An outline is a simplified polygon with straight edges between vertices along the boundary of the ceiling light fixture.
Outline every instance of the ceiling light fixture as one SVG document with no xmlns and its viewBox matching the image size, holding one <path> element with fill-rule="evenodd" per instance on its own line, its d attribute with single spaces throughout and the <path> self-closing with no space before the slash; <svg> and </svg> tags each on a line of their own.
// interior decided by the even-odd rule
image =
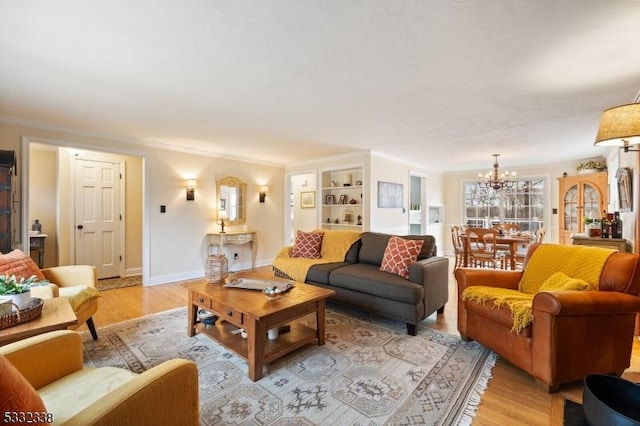
<svg viewBox="0 0 640 426">
<path fill-rule="evenodd" d="M 490 188 L 497 191 L 504 188 L 511 189 L 516 183 L 515 177 L 516 175 L 515 171 L 510 172 L 506 171 L 502 173 L 499 172 L 498 158 L 501 154 L 491 154 L 494 158 L 493 170 L 484 175 L 481 172 L 478 177 L 478 184 L 481 189 L 488 189 Z"/>
<path fill-rule="evenodd" d="M 632 103 L 614 107 L 607 109 L 602 113 L 599 126 L 594 145 L 610 147 L 621 147 L 625 152 L 634 151 L 640 151 L 637 149 L 630 149 L 631 146 L 640 144 L 640 103 Z"/>
</svg>

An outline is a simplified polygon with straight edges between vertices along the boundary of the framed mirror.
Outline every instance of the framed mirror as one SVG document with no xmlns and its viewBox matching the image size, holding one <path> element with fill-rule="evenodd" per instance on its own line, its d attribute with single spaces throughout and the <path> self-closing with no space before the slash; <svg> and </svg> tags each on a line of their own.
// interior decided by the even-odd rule
<svg viewBox="0 0 640 426">
<path fill-rule="evenodd" d="M 217 202 L 218 214 L 224 211 L 224 220 L 226 225 L 235 225 L 244 224 L 246 220 L 246 191 L 247 185 L 241 180 L 235 177 L 225 177 L 216 181 Z"/>
</svg>

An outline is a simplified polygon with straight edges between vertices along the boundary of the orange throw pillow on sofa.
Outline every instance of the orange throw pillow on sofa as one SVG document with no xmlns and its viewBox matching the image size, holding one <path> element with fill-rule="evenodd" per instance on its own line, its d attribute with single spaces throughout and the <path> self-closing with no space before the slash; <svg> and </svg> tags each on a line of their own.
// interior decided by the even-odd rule
<svg viewBox="0 0 640 426">
<path fill-rule="evenodd" d="M 423 240 L 414 240 L 406 239 L 395 236 L 391 236 L 385 249 L 381 265 L 380 270 L 396 274 L 408 279 L 409 277 L 409 265 L 416 261 L 424 242 Z"/>
<path fill-rule="evenodd" d="M 0 255 L 0 275 L 14 275 L 18 278 L 24 278 L 26 279 L 35 274 L 39 281 L 46 279 L 35 262 L 30 257 L 20 250 L 16 249 L 6 254 Z"/>
</svg>

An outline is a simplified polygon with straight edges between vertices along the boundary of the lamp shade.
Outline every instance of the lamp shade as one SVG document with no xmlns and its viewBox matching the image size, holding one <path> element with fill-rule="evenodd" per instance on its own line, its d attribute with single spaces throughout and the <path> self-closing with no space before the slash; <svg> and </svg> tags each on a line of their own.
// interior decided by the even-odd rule
<svg viewBox="0 0 640 426">
<path fill-rule="evenodd" d="M 634 103 L 614 107 L 607 109 L 602 114 L 594 145 L 618 147 L 640 144 L 640 103 Z"/>
</svg>

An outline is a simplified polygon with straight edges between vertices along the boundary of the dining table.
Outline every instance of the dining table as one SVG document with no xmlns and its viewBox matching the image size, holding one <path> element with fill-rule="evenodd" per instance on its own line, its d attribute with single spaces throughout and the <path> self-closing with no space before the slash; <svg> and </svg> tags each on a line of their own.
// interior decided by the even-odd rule
<svg viewBox="0 0 640 426">
<path fill-rule="evenodd" d="M 496 237 L 496 244 L 500 245 L 509 246 L 509 251 L 510 269 L 515 270 L 516 268 L 516 264 L 517 254 L 519 246 L 526 247 L 532 242 L 534 235 L 524 232 L 518 233 L 504 233 Z M 464 249 L 463 258 L 463 267 L 468 267 L 468 244 L 463 244 Z M 466 235 L 463 231 L 461 235 L 462 240 L 466 241 Z"/>
</svg>

